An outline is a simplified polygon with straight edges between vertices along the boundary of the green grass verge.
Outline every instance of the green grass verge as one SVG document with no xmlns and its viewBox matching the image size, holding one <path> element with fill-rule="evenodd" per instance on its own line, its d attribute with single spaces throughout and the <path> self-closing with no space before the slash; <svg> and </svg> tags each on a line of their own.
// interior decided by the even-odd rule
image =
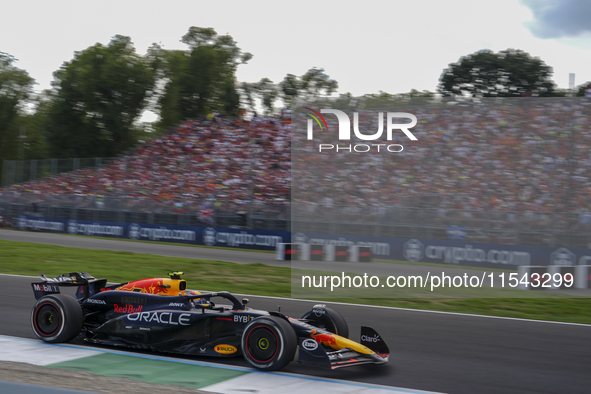
<svg viewBox="0 0 591 394">
<path fill-rule="evenodd" d="M 30 275 L 35 276 L 42 273 L 49 276 L 53 276 L 76 271 L 87 271 L 96 277 L 104 277 L 113 282 L 123 282 L 148 277 L 163 277 L 170 271 L 183 271 L 190 288 L 220 291 L 225 290 L 236 293 L 283 297 L 291 297 L 291 272 L 290 268 L 269 266 L 262 264 L 238 264 L 216 261 L 179 258 L 124 252 L 82 249 L 0 240 L 0 272 L 8 274 Z M 591 324 L 591 298 L 436 298 L 399 298 L 395 299 L 373 298 L 331 298 L 325 300 L 355 303 L 451 312 Z"/>
<path fill-rule="evenodd" d="M 236 264 L 227 262 L 169 257 L 120 251 L 109 251 L 72 248 L 48 245 L 0 240 L 0 272 L 8 274 L 57 276 L 61 274 L 78 271 L 86 271 L 98 278 L 106 278 L 112 282 L 123 282 L 150 277 L 164 277 L 171 271 L 185 271 L 184 277 L 192 289 L 225 290 L 235 292 L 290 297 L 290 268 L 273 267 L 262 264 Z"/>
</svg>

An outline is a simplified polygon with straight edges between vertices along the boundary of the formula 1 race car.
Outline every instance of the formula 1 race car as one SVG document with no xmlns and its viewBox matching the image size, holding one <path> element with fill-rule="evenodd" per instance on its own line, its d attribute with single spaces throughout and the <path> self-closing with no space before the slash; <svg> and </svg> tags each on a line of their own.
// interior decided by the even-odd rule
<svg viewBox="0 0 591 394">
<path fill-rule="evenodd" d="M 383 364 L 388 361 L 389 349 L 379 334 L 370 327 L 362 326 L 360 343 L 348 339 L 348 324 L 339 313 L 323 305 L 316 305 L 299 319 L 288 317 L 279 312 L 258 310 L 247 307 L 248 299 L 239 300 L 228 292 L 201 293 L 187 290 L 187 285 L 180 272 L 171 273 L 169 278 L 151 278 L 120 284 L 108 284 L 106 279 L 96 279 L 89 274 L 76 272 L 51 278 L 39 274 L 42 282 L 31 284 L 37 301 L 32 311 L 31 320 L 33 331 L 43 341 L 53 343 L 67 342 L 81 335 L 87 342 L 184 354 L 222 357 L 242 355 L 254 368 L 270 371 L 281 369 L 294 360 L 303 364 L 332 369 L 369 363 Z M 61 286 L 76 286 L 75 296 L 60 293 Z M 228 305 L 214 305 L 213 298 L 229 303 Z"/>
</svg>

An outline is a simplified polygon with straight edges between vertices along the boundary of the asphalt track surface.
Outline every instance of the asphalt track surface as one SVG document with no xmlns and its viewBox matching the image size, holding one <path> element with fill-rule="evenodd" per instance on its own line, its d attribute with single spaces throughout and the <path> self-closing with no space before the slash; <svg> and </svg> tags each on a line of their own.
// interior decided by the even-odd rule
<svg viewBox="0 0 591 394">
<path fill-rule="evenodd" d="M 284 370 L 288 372 L 391 386 L 448 393 L 591 393 L 591 345 L 591 326 L 530 321 L 374 307 L 339 304 L 331 306 L 342 314 L 350 325 L 351 339 L 358 340 L 360 324 L 370 325 L 382 335 L 391 350 L 390 362 L 382 366 L 362 366 L 332 371 L 317 370 L 292 363 Z M 0 334 L 30 338 L 35 338 L 30 326 L 29 318 L 34 299 L 30 285 L 32 278 L 0 275 Z M 315 303 L 309 301 L 266 298 L 250 296 L 252 308 L 274 310 L 280 305 L 283 313 L 298 318 Z M 142 253 L 168 254 L 174 246 L 151 244 L 141 244 Z M 210 249 L 199 250 L 199 257 L 225 261 L 229 251 Z M 63 237 L 83 248 L 89 239 L 78 237 Z M 246 366 L 246 362 L 240 358 L 219 361 L 225 364 Z M 123 242 L 102 240 L 105 249 L 118 247 Z M 30 242 L 35 242 L 35 236 L 43 237 L 48 234 L 32 233 L 16 233 L 25 235 Z M 247 260 L 262 262 L 257 256 L 238 252 Z M 204 253 L 216 257 L 203 257 Z M 76 339 L 77 344 L 86 344 Z"/>
</svg>

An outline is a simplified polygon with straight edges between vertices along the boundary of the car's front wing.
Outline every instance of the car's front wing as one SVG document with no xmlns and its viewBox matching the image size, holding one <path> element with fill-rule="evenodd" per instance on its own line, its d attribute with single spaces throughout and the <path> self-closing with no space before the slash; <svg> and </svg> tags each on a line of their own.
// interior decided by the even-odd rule
<svg viewBox="0 0 591 394">
<path fill-rule="evenodd" d="M 345 367 L 370 363 L 375 364 L 384 364 L 388 362 L 389 356 L 389 350 L 387 346 L 376 331 L 369 327 L 361 326 L 361 338 L 359 343 L 350 340 L 331 333 L 325 333 L 320 334 L 314 330 L 309 338 L 300 337 L 296 361 L 300 363 L 312 366 L 331 369 L 335 369 Z"/>
</svg>

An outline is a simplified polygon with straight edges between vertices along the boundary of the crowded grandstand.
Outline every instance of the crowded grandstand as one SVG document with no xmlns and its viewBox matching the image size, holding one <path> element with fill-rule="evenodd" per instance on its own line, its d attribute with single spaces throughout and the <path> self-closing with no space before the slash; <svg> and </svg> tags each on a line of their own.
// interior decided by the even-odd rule
<svg viewBox="0 0 591 394">
<path fill-rule="evenodd" d="M 393 154 L 345 154 L 339 162 L 334 154 L 299 156 L 307 159 L 292 166 L 292 128 L 298 129 L 297 116 L 293 125 L 284 119 L 262 118 L 245 119 L 216 117 L 203 120 L 191 119 L 165 134 L 139 146 L 130 153 L 98 169 L 84 169 L 1 188 L 0 199 L 5 203 L 25 202 L 37 206 L 66 203 L 80 208 L 109 209 L 191 215 L 193 224 L 214 224 L 224 214 L 242 216 L 242 226 L 257 226 L 251 218 L 261 217 L 282 219 L 287 230 L 292 197 L 318 220 L 329 220 L 331 208 L 341 209 L 347 222 L 374 222 L 388 224 L 421 223 L 432 227 L 458 225 L 477 230 L 474 236 L 486 238 L 485 230 L 492 230 L 497 236 L 509 230 L 551 228 L 564 231 L 591 231 L 591 122 L 591 102 L 587 99 L 544 99 L 523 98 L 471 103 L 443 102 L 397 109 L 415 114 L 420 123 L 413 130 L 419 141 L 403 141 L 404 151 Z M 369 110 L 360 115 L 374 129 L 377 118 Z M 515 242 L 514 236 L 508 235 L 508 242 Z M 298 193 L 292 194 L 292 182 Z"/>
</svg>

